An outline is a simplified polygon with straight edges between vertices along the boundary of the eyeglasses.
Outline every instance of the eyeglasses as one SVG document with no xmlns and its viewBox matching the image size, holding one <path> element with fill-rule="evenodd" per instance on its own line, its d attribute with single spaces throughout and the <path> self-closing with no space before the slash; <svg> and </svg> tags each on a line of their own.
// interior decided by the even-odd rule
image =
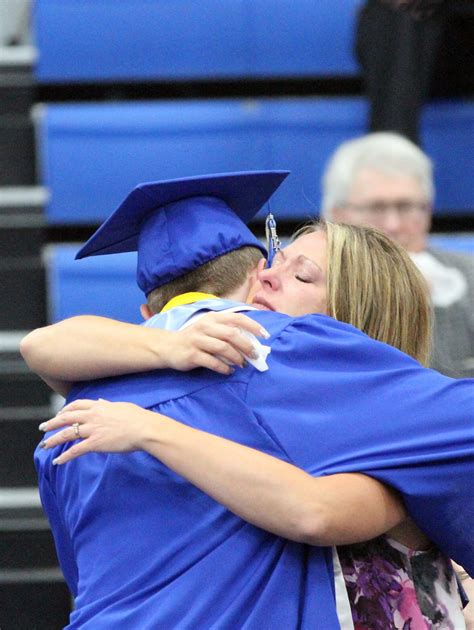
<svg viewBox="0 0 474 630">
<path fill-rule="evenodd" d="M 419 214 L 425 212 L 429 209 L 429 204 L 421 202 L 403 201 L 395 201 L 393 202 L 377 202 L 366 204 L 353 204 L 349 203 L 345 205 L 346 208 L 360 212 L 360 213 L 373 218 L 383 218 L 391 211 L 395 211 L 401 218 L 408 218 Z"/>
</svg>

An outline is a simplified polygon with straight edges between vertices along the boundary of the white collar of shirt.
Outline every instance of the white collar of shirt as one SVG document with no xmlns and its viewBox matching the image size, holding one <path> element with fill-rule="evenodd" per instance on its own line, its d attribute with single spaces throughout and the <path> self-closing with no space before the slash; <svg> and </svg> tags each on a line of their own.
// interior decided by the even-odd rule
<svg viewBox="0 0 474 630">
<path fill-rule="evenodd" d="M 448 307 L 461 299 L 467 292 L 467 283 L 466 279 L 460 270 L 454 267 L 449 267 L 440 262 L 437 258 L 427 251 L 421 252 L 410 252 L 411 258 L 425 278 L 429 286 L 432 300 L 434 306 L 442 308 Z"/>
</svg>

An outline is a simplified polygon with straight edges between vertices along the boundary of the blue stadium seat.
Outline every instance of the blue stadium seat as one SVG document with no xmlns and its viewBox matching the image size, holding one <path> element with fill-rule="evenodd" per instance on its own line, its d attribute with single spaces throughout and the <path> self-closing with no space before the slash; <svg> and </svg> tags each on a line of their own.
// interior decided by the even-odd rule
<svg viewBox="0 0 474 630">
<path fill-rule="evenodd" d="M 76 315 L 89 314 L 110 317 L 133 323 L 142 322 L 139 307 L 145 300 L 135 281 L 136 263 L 136 254 L 132 253 L 93 257 L 77 261 L 73 259 L 80 246 L 63 245 L 48 247 L 46 263 L 48 290 L 49 321 L 53 322 Z"/>
<path fill-rule="evenodd" d="M 423 146 L 434 162 L 436 187 L 436 207 L 474 212 L 474 193 L 473 184 L 474 162 L 474 101 L 441 101 L 425 108 L 421 122 L 422 138 Z"/>
<path fill-rule="evenodd" d="M 352 55 L 352 39 L 355 10 L 362 0 L 339 0 L 335 11 L 333 0 L 254 0 L 182 0 L 178 2 L 141 0 L 36 0 L 34 19 L 39 56 L 36 75 L 39 82 L 211 79 L 221 78 L 350 75 L 357 74 L 357 67 Z"/>
<path fill-rule="evenodd" d="M 429 245 L 435 248 L 454 252 L 465 253 L 474 255 L 474 233 L 469 233 L 467 234 L 461 233 L 459 234 L 431 234 L 429 240 Z M 474 257 L 473 259 L 473 266 L 474 264 Z"/>
<path fill-rule="evenodd" d="M 359 68 L 353 54 L 356 11 L 363 0 L 338 0 L 336 7 L 333 0 L 256 0 L 248 3 L 251 14 L 251 21 L 248 26 L 252 33 L 251 49 L 252 59 L 251 76 L 264 77 L 280 76 L 287 77 L 318 76 L 353 76 L 359 74 Z"/>
<path fill-rule="evenodd" d="M 260 126 L 260 105 L 253 106 L 241 101 L 196 101 L 190 102 L 145 103 L 106 105 L 61 105 L 45 107 L 39 122 L 40 155 L 39 159 L 44 184 L 50 189 L 51 199 L 46 209 L 48 221 L 55 223 L 88 223 L 100 221 L 108 215 L 134 186 L 141 182 L 207 173 L 259 168 L 265 154 Z"/>
<path fill-rule="evenodd" d="M 289 168 L 291 175 L 275 195 L 272 205 L 280 218 L 304 221 L 312 218 L 319 213 L 319 206 L 321 195 L 321 174 L 329 157 L 340 143 L 350 137 L 363 134 L 366 106 L 362 99 L 324 98 L 298 99 L 269 99 L 262 104 L 268 152 L 266 157 L 270 168 Z"/>
<path fill-rule="evenodd" d="M 82 104 L 45 106 L 38 130 L 42 183 L 50 189 L 51 197 L 45 211 L 50 223 L 94 223 L 102 220 L 111 213 L 129 191 L 139 182 L 217 172 L 272 168 L 287 168 L 293 172 L 272 201 L 272 208 L 281 218 L 304 219 L 317 213 L 320 196 L 320 177 L 328 157 L 341 142 L 364 133 L 367 111 L 366 100 L 358 98 L 280 98 L 252 100 L 179 101 L 147 103 L 86 105 Z M 443 103 L 428 105 L 422 121 L 422 133 L 425 145 L 435 164 L 438 195 L 436 205 L 444 214 L 472 212 L 474 207 L 471 183 L 473 168 L 474 103 Z"/>
</svg>

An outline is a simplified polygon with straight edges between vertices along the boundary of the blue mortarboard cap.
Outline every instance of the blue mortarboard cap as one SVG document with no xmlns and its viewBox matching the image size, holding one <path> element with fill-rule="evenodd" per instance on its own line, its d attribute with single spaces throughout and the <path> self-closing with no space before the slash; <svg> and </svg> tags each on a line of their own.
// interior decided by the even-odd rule
<svg viewBox="0 0 474 630">
<path fill-rule="evenodd" d="M 137 283 L 145 294 L 162 285 L 191 271 L 217 257 L 245 246 L 257 247 L 266 255 L 266 250 L 245 224 L 252 219 L 288 175 L 289 171 L 253 171 L 200 176 L 140 184 L 130 193 L 118 208 L 91 237 L 76 255 L 77 259 L 93 256 L 132 251 L 138 251 L 137 272 Z"/>
</svg>

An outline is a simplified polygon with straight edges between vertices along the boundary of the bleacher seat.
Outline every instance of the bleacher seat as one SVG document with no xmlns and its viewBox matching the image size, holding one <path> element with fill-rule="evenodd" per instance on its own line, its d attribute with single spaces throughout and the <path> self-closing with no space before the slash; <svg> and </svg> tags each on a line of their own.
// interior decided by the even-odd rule
<svg viewBox="0 0 474 630">
<path fill-rule="evenodd" d="M 357 8 L 363 0 L 338 0 L 336 12 L 333 0 L 297 0 L 255 0 L 247 3 L 245 29 L 250 35 L 245 44 L 250 64 L 245 69 L 245 75 L 255 78 L 266 77 L 321 77 L 354 76 L 360 72 L 353 55 L 354 26 Z"/>
<path fill-rule="evenodd" d="M 74 104 L 45 106 L 37 118 L 42 182 L 50 191 L 50 200 L 45 210 L 49 223 L 64 224 L 98 223 L 108 216 L 137 183 L 207 173 L 270 168 L 287 168 L 293 172 L 272 200 L 272 209 L 283 219 L 303 220 L 317 213 L 320 196 L 320 177 L 328 157 L 341 142 L 363 133 L 367 111 L 366 100 L 359 98 L 277 98 L 252 100 L 239 99 L 108 104 Z M 428 152 L 434 160 L 437 189 L 436 207 L 444 214 L 466 213 L 474 210 L 471 180 L 474 170 L 472 144 L 474 129 L 474 104 L 441 102 L 427 106 L 422 123 L 422 136 Z"/>
<path fill-rule="evenodd" d="M 48 247 L 46 258 L 46 269 L 48 285 L 49 321 L 53 322 L 76 315 L 85 314 L 100 315 L 134 323 L 142 322 L 139 307 L 145 300 L 135 281 L 136 267 L 136 253 L 131 253 L 93 257 L 78 261 L 73 259 L 80 245 L 60 245 Z"/>
<path fill-rule="evenodd" d="M 265 150 L 259 145 L 258 133 L 252 133 L 252 126 L 260 117 L 260 108 L 249 106 L 242 102 L 217 101 L 179 102 L 102 105 L 62 105 L 46 107 L 40 125 L 40 163 L 43 170 L 43 177 L 53 196 L 46 210 L 49 222 L 86 223 L 101 220 L 111 212 L 133 186 L 140 182 L 197 174 L 201 172 L 219 172 L 256 168 Z"/>
<path fill-rule="evenodd" d="M 356 9 L 362 0 L 338 0 L 336 11 L 333 0 L 254 0 L 182 0 L 178 2 L 141 0 L 36 0 L 34 20 L 39 57 L 36 74 L 40 82 L 177 80 L 190 79 L 214 79 L 248 77 L 287 77 L 353 75 L 358 72 L 352 53 L 352 42 Z"/>
<path fill-rule="evenodd" d="M 434 248 L 455 252 L 470 254 L 474 255 L 474 233 L 459 233 L 457 234 L 431 234 L 429 240 L 429 245 Z"/>
<path fill-rule="evenodd" d="M 474 193 L 472 183 L 474 168 L 474 100 L 464 101 L 443 101 L 425 108 L 421 123 L 423 145 L 428 154 L 434 160 L 436 188 L 436 207 L 446 209 L 455 209 L 474 212 Z"/>
</svg>

